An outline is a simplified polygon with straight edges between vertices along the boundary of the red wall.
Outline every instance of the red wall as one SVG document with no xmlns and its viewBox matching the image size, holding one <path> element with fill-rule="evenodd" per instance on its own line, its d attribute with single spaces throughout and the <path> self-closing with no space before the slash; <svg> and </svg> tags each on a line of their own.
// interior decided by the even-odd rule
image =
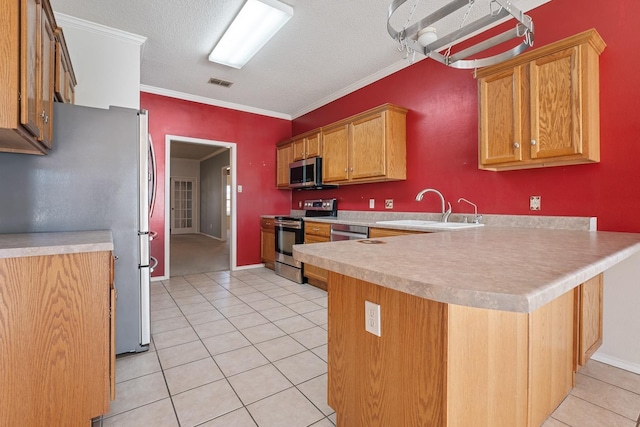
<svg viewBox="0 0 640 427">
<path fill-rule="evenodd" d="M 152 243 L 152 255 L 159 260 L 159 265 L 153 276 L 164 276 L 164 249 L 165 193 L 164 189 L 165 171 L 165 135 L 172 135 L 237 143 L 237 179 L 244 191 L 237 196 L 237 227 L 238 233 L 237 262 L 239 266 L 260 263 L 260 214 L 289 213 L 291 200 L 289 192 L 276 190 L 275 185 L 276 165 L 275 142 L 291 137 L 291 121 L 279 119 L 141 92 L 141 108 L 149 110 L 149 130 L 152 137 L 157 160 L 159 186 L 155 207 L 150 226 L 160 234 Z"/>
<path fill-rule="evenodd" d="M 394 211 L 439 211 L 440 203 L 437 197 L 428 195 L 420 204 L 414 200 L 416 193 L 427 186 L 439 189 L 452 204 L 454 212 L 471 212 L 469 206 L 455 203 L 459 197 L 464 197 L 478 204 L 480 213 L 507 214 L 529 214 L 529 195 L 542 196 L 542 215 L 597 216 L 599 230 L 640 232 L 640 118 L 640 79 L 637 75 L 640 60 L 635 43 L 640 5 L 636 0 L 624 0 L 616 2 L 553 0 L 530 13 L 535 25 L 535 46 L 539 47 L 591 28 L 596 28 L 608 46 L 600 57 L 601 135 L 601 162 L 597 164 L 502 172 L 479 171 L 477 167 L 478 148 L 477 115 L 477 87 L 472 71 L 451 69 L 429 59 L 420 62 L 294 120 L 293 135 L 298 134 L 387 102 L 408 108 L 407 125 L 407 181 L 345 186 L 339 189 L 314 192 L 293 192 L 292 207 L 298 207 L 298 201 L 308 198 L 337 197 L 341 210 L 368 210 L 368 199 L 376 198 L 376 210 L 384 210 L 384 198 L 394 198 Z M 396 51 L 389 51 L 389 55 L 402 56 Z"/>
</svg>

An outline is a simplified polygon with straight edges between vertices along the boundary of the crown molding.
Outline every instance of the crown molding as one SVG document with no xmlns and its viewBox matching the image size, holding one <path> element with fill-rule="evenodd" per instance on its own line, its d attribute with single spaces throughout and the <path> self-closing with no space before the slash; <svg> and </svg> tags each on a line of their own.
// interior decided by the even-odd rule
<svg viewBox="0 0 640 427">
<path fill-rule="evenodd" d="M 251 113 L 271 117 L 292 121 L 291 115 L 257 108 L 209 98 L 157 87 L 146 85 L 140 85 L 140 91 L 143 92 L 175 98 L 215 106 Z"/>
<path fill-rule="evenodd" d="M 113 28 L 64 14 L 56 12 L 54 12 L 55 18 L 59 25 L 64 28 L 66 27 L 79 29 L 106 36 L 122 41 L 142 46 L 146 42 L 147 38 L 146 37 Z"/>
</svg>

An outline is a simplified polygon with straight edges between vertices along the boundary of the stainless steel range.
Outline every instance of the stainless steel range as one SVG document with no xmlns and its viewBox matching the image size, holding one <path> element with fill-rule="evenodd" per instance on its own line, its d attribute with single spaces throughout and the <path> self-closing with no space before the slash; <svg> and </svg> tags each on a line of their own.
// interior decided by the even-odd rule
<svg viewBox="0 0 640 427">
<path fill-rule="evenodd" d="M 303 218 L 306 217 L 337 217 L 337 199 L 316 199 L 312 200 L 305 200 L 303 204 L 304 213 L 303 217 L 285 216 L 279 216 L 274 218 L 275 230 L 275 273 L 298 283 L 303 283 L 304 279 L 303 271 L 304 265 L 293 258 L 292 247 L 296 244 L 300 244 L 304 243 L 304 223 Z"/>
</svg>

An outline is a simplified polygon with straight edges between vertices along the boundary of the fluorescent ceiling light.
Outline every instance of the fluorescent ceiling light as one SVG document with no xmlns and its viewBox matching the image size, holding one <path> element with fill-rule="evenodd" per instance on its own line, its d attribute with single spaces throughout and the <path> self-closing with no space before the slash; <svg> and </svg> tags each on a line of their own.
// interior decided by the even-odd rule
<svg viewBox="0 0 640 427">
<path fill-rule="evenodd" d="M 276 0 L 247 0 L 238 14 L 209 56 L 209 61 L 218 63 L 239 69 L 243 67 L 293 15 L 293 8 Z"/>
</svg>

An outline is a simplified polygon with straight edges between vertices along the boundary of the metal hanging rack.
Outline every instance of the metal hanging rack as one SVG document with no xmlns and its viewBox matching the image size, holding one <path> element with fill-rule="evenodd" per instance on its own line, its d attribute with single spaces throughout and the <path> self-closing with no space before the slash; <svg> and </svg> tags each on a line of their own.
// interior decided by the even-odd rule
<svg viewBox="0 0 640 427">
<path fill-rule="evenodd" d="M 476 0 L 454 0 L 407 28 L 410 17 L 405 26 L 400 32 L 393 28 L 390 22 L 392 14 L 408 0 L 394 0 L 389 7 L 387 23 L 387 29 L 391 37 L 399 43 L 401 50 L 406 50 L 407 56 L 419 52 L 447 66 L 460 69 L 475 69 L 495 64 L 517 56 L 528 48 L 534 45 L 534 28 L 532 19 L 517 8 L 508 0 L 491 0 L 489 14 L 466 25 L 463 24 L 468 15 L 469 9 L 463 19 L 460 28 L 450 33 L 438 38 L 423 46 L 417 39 L 418 33 L 422 30 L 429 30 L 429 27 L 436 27 L 436 23 L 466 6 L 470 9 Z M 480 42 L 451 55 L 451 47 L 457 43 L 488 26 L 508 17 L 512 17 L 518 21 L 514 28 Z M 483 58 L 467 59 L 472 56 L 515 38 L 522 38 L 521 43 L 514 47 L 504 52 Z M 411 10 L 410 15 L 415 11 L 415 3 Z M 440 53 L 447 46 L 444 54 Z"/>
</svg>

